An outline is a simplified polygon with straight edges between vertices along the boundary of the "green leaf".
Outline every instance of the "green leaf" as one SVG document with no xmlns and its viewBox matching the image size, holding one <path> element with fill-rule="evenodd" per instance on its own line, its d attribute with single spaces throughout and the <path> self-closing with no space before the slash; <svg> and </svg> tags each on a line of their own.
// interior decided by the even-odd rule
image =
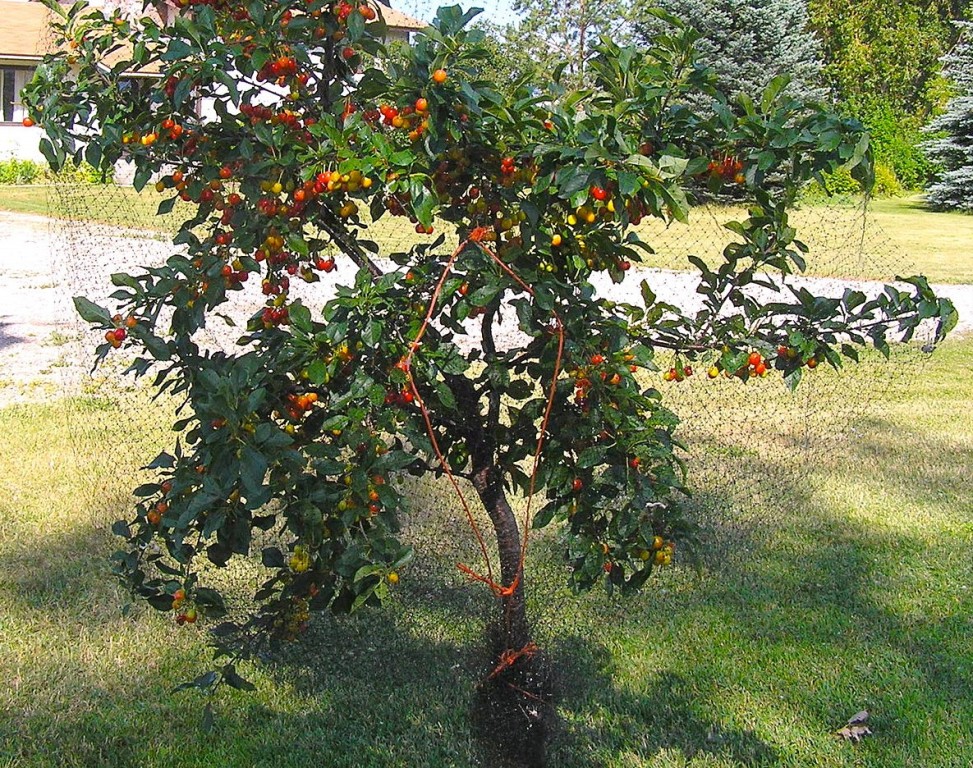
<svg viewBox="0 0 973 768">
<path fill-rule="evenodd" d="M 525 379 L 513 379 L 505 392 L 508 396 L 516 400 L 523 400 L 531 396 L 534 391 L 534 387 L 532 383 Z"/>
<path fill-rule="evenodd" d="M 284 556 L 280 549 L 276 547 L 267 547 L 262 550 L 261 555 L 261 560 L 264 567 L 271 568 L 283 568 L 285 564 Z"/>
<path fill-rule="evenodd" d="M 84 297 L 73 297 L 73 302 L 76 310 L 83 320 L 89 323 L 98 325 L 103 327 L 112 325 L 111 316 L 108 311 Z"/>
<path fill-rule="evenodd" d="M 763 92 L 760 105 L 761 111 L 765 113 L 769 112 L 774 103 L 790 82 L 791 78 L 786 74 L 781 74 L 772 79 Z"/>
<path fill-rule="evenodd" d="M 161 338 L 145 330 L 141 330 L 137 335 L 150 353 L 156 360 L 165 361 L 171 359 L 171 353 L 166 342 Z"/>
<path fill-rule="evenodd" d="M 40 141 L 39 149 L 44 156 L 51 168 L 56 172 L 60 170 L 65 159 L 63 151 L 59 148 L 56 150 L 52 142 L 48 138 L 44 137 Z"/>
<path fill-rule="evenodd" d="M 307 373 L 309 382 L 315 385 L 323 384 L 327 373 L 327 367 L 323 359 L 317 358 L 310 363 L 307 367 Z"/>
<path fill-rule="evenodd" d="M 617 175 L 620 194 L 625 197 L 629 197 L 635 194 L 640 189 L 640 179 L 636 174 L 624 171 L 620 171 Z"/>
<path fill-rule="evenodd" d="M 365 329 L 362 334 L 362 340 L 368 347 L 375 347 L 379 342 L 381 338 L 383 326 L 380 320 L 370 320 L 366 325 Z"/>
<path fill-rule="evenodd" d="M 543 508 L 536 514 L 531 522 L 531 527 L 534 529 L 541 529 L 549 525 L 557 510 L 557 503 L 550 503 Z"/>
<path fill-rule="evenodd" d="M 265 456 L 251 447 L 247 446 L 242 449 L 240 459 L 240 479 L 247 491 L 253 491 L 260 488 L 263 483 L 268 467 L 268 462 Z"/>
<path fill-rule="evenodd" d="M 593 446 L 582 451 L 578 458 L 576 466 L 581 469 L 592 467 L 604 463 L 607 448 L 603 446 Z"/>
<path fill-rule="evenodd" d="M 420 186 L 418 197 L 413 199 L 413 210 L 419 222 L 425 226 L 431 226 L 437 201 L 436 197 L 423 186 Z"/>
<path fill-rule="evenodd" d="M 657 297 L 648 284 L 647 280 L 642 280 L 640 283 L 640 291 L 646 310 L 655 303 Z"/>
<path fill-rule="evenodd" d="M 220 616 L 225 615 L 226 611 L 225 603 L 221 594 L 214 589 L 203 587 L 195 589 L 194 596 L 197 604 L 205 609 L 208 615 L 215 616 Z"/>
<path fill-rule="evenodd" d="M 296 302 L 289 307 L 289 317 L 291 325 L 296 329 L 304 333 L 310 333 L 312 330 L 312 322 L 310 310 L 301 303 Z"/>
<path fill-rule="evenodd" d="M 153 168 L 147 165 L 137 168 L 137 169 L 134 175 L 132 185 L 136 192 L 141 192 L 151 179 L 153 172 Z"/>
</svg>

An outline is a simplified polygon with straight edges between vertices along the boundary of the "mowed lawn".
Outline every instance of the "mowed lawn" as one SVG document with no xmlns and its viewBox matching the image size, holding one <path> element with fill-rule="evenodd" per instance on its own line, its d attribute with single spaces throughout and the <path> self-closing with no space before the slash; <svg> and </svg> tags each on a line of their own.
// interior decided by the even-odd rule
<svg viewBox="0 0 973 768">
<path fill-rule="evenodd" d="M 785 414 L 761 383 L 715 382 L 704 407 L 694 410 L 688 388 L 663 390 L 697 418 L 685 431 L 707 469 L 695 503 L 708 527 L 702 572 L 683 566 L 658 575 L 639 598 L 574 597 L 564 589 L 553 537 L 536 539 L 528 578 L 537 637 L 559 671 L 559 729 L 552 747 L 551 766 L 666 766 L 971 766 L 973 757 L 973 486 L 968 477 L 973 461 L 973 337 L 948 340 L 928 362 L 863 369 L 896 378 L 880 406 L 861 413 L 848 405 L 865 390 L 822 377 L 797 391 L 813 402 L 816 451 L 814 433 L 799 440 L 801 409 Z M 139 605 L 126 615 L 127 596 L 110 576 L 111 523 L 128 510 L 128 490 L 150 444 L 167 439 L 156 412 L 102 395 L 0 408 L 0 720 L 0 766 L 486 766 L 468 717 L 475 684 L 485 672 L 484 590 L 457 577 L 455 563 L 469 555 L 455 502 L 434 487 L 417 487 L 412 532 L 420 557 L 403 575 L 390 608 L 341 619 L 317 618 L 304 640 L 243 673 L 258 685 L 256 694 L 220 693 L 214 730 L 199 729 L 204 698 L 170 689 L 209 668 L 204 624 L 178 629 L 169 616 Z M 973 217 L 924 212 L 915 200 L 873 202 L 875 227 L 861 228 L 861 211 L 853 205 L 807 205 L 794 215 L 814 250 L 812 273 L 881 278 L 921 270 L 936 282 L 973 283 Z M 61 206 L 114 226 L 166 230 L 178 220 L 154 218 L 158 195 L 92 188 L 61 189 Z M 654 265 L 678 267 L 687 251 L 715 259 L 721 222 L 740 213 L 731 209 L 699 209 L 690 227 L 647 230 L 646 239 L 661 244 Z M 48 209 L 46 189 L 0 187 L 0 208 L 44 215 Z M 871 711 L 874 735 L 857 746 L 838 741 L 832 732 L 862 707 Z M 255 562 L 232 575 L 242 602 L 259 569 Z M 767 419 L 787 420 L 782 440 L 767 437 Z M 394 226 L 384 237 L 398 246 L 415 235 Z M 827 442 L 829 420 L 844 438 Z"/>
<path fill-rule="evenodd" d="M 820 276 L 890 280 L 897 275 L 925 274 L 933 283 L 973 283 L 973 261 L 968 257 L 973 239 L 973 215 L 931 212 L 923 207 L 920 197 L 872 200 L 866 215 L 859 200 L 839 199 L 807 202 L 791 215 L 799 236 L 810 248 L 807 273 Z M 126 228 L 172 233 L 189 213 L 189 206 L 180 204 L 169 214 L 159 217 L 155 213 L 163 196 L 150 187 L 140 194 L 127 187 L 88 185 L 64 185 L 57 187 L 0 187 L 0 209 L 37 215 L 58 215 Z M 689 225 L 648 221 L 639 228 L 642 236 L 657 252 L 642 259 L 649 266 L 678 270 L 693 269 L 685 257 L 696 255 L 715 265 L 732 235 L 722 227 L 726 222 L 743 218 L 747 214 L 742 207 L 706 205 L 692 210 Z M 406 220 L 385 216 L 368 235 L 387 249 L 406 249 L 418 238 Z"/>
<path fill-rule="evenodd" d="M 552 539 L 537 539 L 529 577 L 538 638 L 560 671 L 559 725 L 550 765 L 629 767 L 770 766 L 968 767 L 973 761 L 973 486 L 968 479 L 973 460 L 973 337 L 948 341 L 925 364 L 904 366 L 888 399 L 856 420 L 840 448 L 817 452 L 810 467 L 782 444 L 774 461 L 796 467 L 775 477 L 771 494 L 761 494 L 760 527 L 716 526 L 702 572 L 682 567 L 658 574 L 638 598 L 572 597 L 561 585 Z M 486 663 L 482 630 L 483 589 L 456 577 L 453 537 L 462 521 L 414 525 L 419 564 L 404 571 L 391 608 L 339 620 L 317 619 L 307 637 L 281 655 L 244 671 L 258 686 L 256 694 L 221 693 L 212 732 L 199 727 L 204 700 L 190 693 L 170 694 L 171 687 L 208 669 L 204 626 L 177 628 L 168 616 L 141 606 L 123 616 L 126 597 L 108 572 L 112 521 L 127 510 L 125 492 L 155 418 L 144 410 L 93 397 L 6 407 L 0 417 L 0 681 L 0 766 L 445 766 L 485 766 L 468 720 L 473 688 Z M 857 746 L 834 739 L 832 732 L 863 707 L 872 713 L 873 735 Z M 813 407 L 838 421 L 855 389 L 821 388 Z M 417 505 L 438 522 L 460 513 L 451 499 L 428 489 L 417 494 Z M 739 386 L 732 399 L 713 388 L 706 418 L 739 404 Z M 748 487 L 732 459 L 724 462 L 726 480 Z M 253 587 L 253 575 L 240 571 L 240 595 Z M 691 431 L 706 446 L 707 420 Z M 719 488 L 701 488 L 701 504 Z"/>
</svg>

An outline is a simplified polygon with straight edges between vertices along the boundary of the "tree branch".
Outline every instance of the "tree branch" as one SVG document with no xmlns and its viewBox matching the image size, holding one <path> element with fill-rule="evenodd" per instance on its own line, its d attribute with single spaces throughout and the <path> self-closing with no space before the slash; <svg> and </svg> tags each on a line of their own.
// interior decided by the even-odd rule
<svg viewBox="0 0 973 768">
<path fill-rule="evenodd" d="M 361 247 L 353 239 L 349 238 L 342 224 L 338 221 L 333 212 L 326 208 L 322 208 L 319 223 L 324 231 L 328 233 L 342 252 L 350 258 L 357 266 L 368 270 L 374 279 L 381 277 L 384 273 L 370 258 Z"/>
</svg>

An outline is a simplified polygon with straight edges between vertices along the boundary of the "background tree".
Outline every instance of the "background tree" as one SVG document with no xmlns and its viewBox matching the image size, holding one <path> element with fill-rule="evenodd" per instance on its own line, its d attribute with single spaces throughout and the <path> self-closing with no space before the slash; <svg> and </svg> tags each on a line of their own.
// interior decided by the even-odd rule
<svg viewBox="0 0 973 768">
<path fill-rule="evenodd" d="M 927 142 L 924 147 L 929 158 L 942 168 L 938 180 L 927 189 L 926 201 L 933 207 L 942 210 L 960 210 L 973 213 L 973 22 L 956 22 L 962 36 L 951 52 L 943 59 L 945 75 L 951 79 L 957 93 L 949 102 L 944 113 L 931 122 L 927 129 L 929 133 L 944 133 L 942 137 Z"/>
<path fill-rule="evenodd" d="M 526 608 L 525 550 L 531 531 L 555 526 L 562 532 L 566 576 L 572 588 L 636 591 L 694 537 L 683 512 L 684 479 L 674 436 L 676 420 L 647 379 L 658 349 L 678 356 L 665 378 L 678 383 L 697 365 L 728 377 L 781 376 L 793 387 L 820 363 L 838 366 L 866 342 L 882 350 L 931 319 L 940 335 L 955 323 L 955 312 L 918 277 L 870 298 L 855 290 L 829 299 L 789 284 L 805 262 L 788 214 L 807 180 L 844 165 L 867 180 L 870 160 L 861 126 L 782 94 L 784 81 L 773 82 L 759 102 L 728 105 L 689 60 L 692 36 L 682 30 L 641 51 L 602 41 L 587 61 L 590 89 L 565 93 L 549 81 L 504 90 L 482 76 L 490 51 L 459 7 L 440 9 L 436 23 L 395 59 L 384 56 L 382 22 L 369 5 L 319 0 L 239 5 L 210 0 L 192 4 L 171 25 L 50 2 L 65 51 L 46 58 L 24 99 L 48 135 L 41 146 L 55 168 L 74 158 L 107 168 L 124 156 L 134 161 L 137 189 L 155 179 L 165 213 L 180 203 L 186 214 L 167 262 L 115 276 L 108 300 L 75 299 L 79 313 L 104 334 L 99 361 L 123 347 L 135 376 L 152 374 L 155 387 L 180 402 L 174 446 L 151 463 L 159 477 L 138 487 L 135 511 L 114 529 L 127 543 L 114 557 L 115 569 L 137 595 L 184 623 L 224 611 L 224 598 L 200 560 L 220 568 L 251 553 L 255 531 L 273 531 L 280 539 L 260 552 L 267 575 L 248 618 L 213 628 L 220 666 L 189 685 L 247 687 L 235 664 L 269 645 L 297 637 L 315 611 L 347 612 L 382 603 L 412 556 L 398 525 L 409 501 L 395 480 L 405 474 L 447 477 L 458 495 L 454 513 L 467 517 L 483 562 L 457 565 L 494 594 L 495 658 L 489 681 L 521 712 L 547 700 Z M 641 306 L 619 304 L 593 290 L 593 273 L 624 281 L 643 244 L 635 227 L 646 217 L 686 220 L 686 186 L 699 176 L 750 189 L 748 217 L 731 225 L 719 267 L 695 259 L 703 306 L 687 310 L 660 302 L 643 282 Z M 339 261 L 356 266 L 356 277 L 330 300 L 297 299 L 290 281 L 319 282 Z M 230 352 L 205 346 L 203 330 L 235 314 L 244 331 Z M 408 250 L 389 249 L 376 222 L 388 216 L 420 234 Z M 162 75 L 147 99 L 119 86 L 120 74 L 147 66 Z M 437 215 L 460 245 L 429 240 Z M 515 320 L 521 336 L 501 342 L 500 319 Z M 701 91 L 716 100 L 703 116 L 690 109 Z M 202 122 L 194 108 L 199 98 L 212 103 L 214 119 Z M 471 504 L 483 505 L 492 532 L 476 526 Z M 515 516 L 510 495 L 528 497 L 525 515 Z M 99 65 L 110 52 L 122 58 L 110 71 Z"/>
<path fill-rule="evenodd" d="M 823 43 L 826 63 L 825 75 L 829 87 L 843 111 L 860 119 L 870 131 L 877 162 L 891 171 L 902 185 L 910 189 L 921 188 L 929 177 L 931 166 L 919 147 L 922 127 L 943 107 L 948 96 L 948 87 L 942 76 L 939 61 L 955 42 L 958 33 L 951 20 L 964 18 L 970 7 L 964 0 L 908 0 L 892 3 L 876 0 L 849 3 L 844 0 L 810 0 L 811 20 Z"/>
<path fill-rule="evenodd" d="M 718 87 L 729 95 L 745 94 L 757 100 L 774 77 L 786 75 L 792 78 L 787 91 L 802 98 L 821 98 L 825 95 L 821 78 L 822 62 L 820 42 L 810 28 L 806 0 L 746 0 L 730 2 L 726 0 L 657 0 L 656 6 L 693 26 L 701 36 L 696 44 L 697 61 L 715 72 Z M 664 20 L 650 15 L 643 15 L 636 25 L 639 40 L 650 42 L 669 26 Z"/>
<path fill-rule="evenodd" d="M 522 16 L 520 21 L 503 29 L 504 49 L 515 61 L 521 60 L 526 53 L 539 71 L 549 76 L 558 67 L 563 67 L 566 85 L 575 86 L 585 83 L 586 63 L 596 55 L 595 45 L 602 35 L 622 45 L 632 40 L 632 22 L 638 5 L 628 0 L 514 0 L 513 9 Z"/>
</svg>

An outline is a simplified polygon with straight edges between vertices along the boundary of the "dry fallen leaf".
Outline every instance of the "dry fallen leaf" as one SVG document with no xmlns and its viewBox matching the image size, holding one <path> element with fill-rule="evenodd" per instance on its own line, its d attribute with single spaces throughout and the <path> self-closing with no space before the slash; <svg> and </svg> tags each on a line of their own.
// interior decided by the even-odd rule
<svg viewBox="0 0 973 768">
<path fill-rule="evenodd" d="M 836 736 L 857 744 L 865 736 L 872 735 L 872 731 L 865 724 L 869 718 L 869 711 L 863 710 L 856 713 L 847 721 L 846 725 L 837 731 Z"/>
<path fill-rule="evenodd" d="M 862 725 L 846 726 L 836 732 L 837 736 L 851 742 L 858 743 L 864 736 L 871 735 L 872 731 L 866 726 Z"/>
</svg>

